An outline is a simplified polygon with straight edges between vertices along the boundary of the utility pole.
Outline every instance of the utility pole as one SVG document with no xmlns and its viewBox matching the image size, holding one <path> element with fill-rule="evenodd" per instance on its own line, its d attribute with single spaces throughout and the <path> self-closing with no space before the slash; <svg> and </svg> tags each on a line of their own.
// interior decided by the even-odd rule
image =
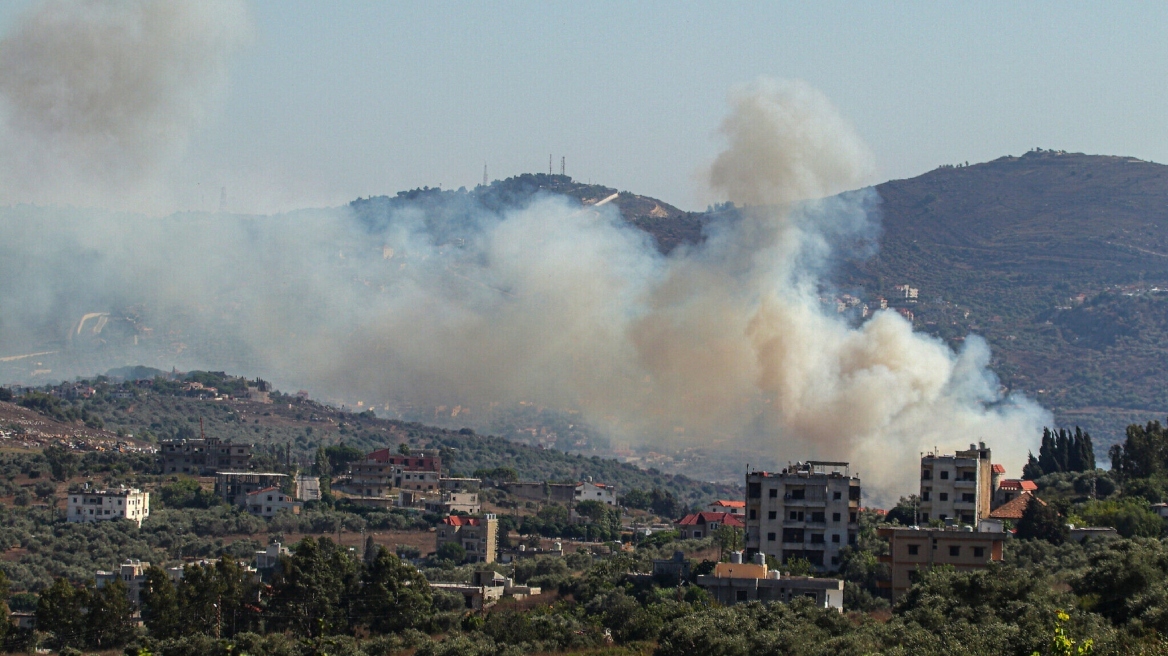
<svg viewBox="0 0 1168 656">
<path fill-rule="evenodd" d="M 483 177 L 483 181 L 481 185 L 485 187 L 488 186 L 488 171 L 486 162 L 484 162 Z"/>
<path fill-rule="evenodd" d="M 552 168 L 552 164 L 553 158 L 552 154 L 549 154 L 549 164 L 548 173 L 549 177 L 553 173 Z"/>
<path fill-rule="evenodd" d="M 566 159 L 563 155 L 561 158 L 561 166 L 560 175 L 563 176 L 565 175 L 565 161 Z"/>
</svg>

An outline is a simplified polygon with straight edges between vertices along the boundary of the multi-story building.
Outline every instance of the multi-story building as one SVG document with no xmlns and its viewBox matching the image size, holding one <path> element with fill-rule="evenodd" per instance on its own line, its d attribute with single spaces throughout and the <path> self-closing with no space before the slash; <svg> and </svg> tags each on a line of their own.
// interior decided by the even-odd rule
<svg viewBox="0 0 1168 656">
<path fill-rule="evenodd" d="M 288 476 L 284 474 L 259 472 L 235 471 L 221 471 L 216 474 L 216 480 L 214 490 L 215 494 L 229 504 L 240 506 L 246 506 L 248 501 L 248 495 L 259 490 L 274 487 L 281 488 Z"/>
<path fill-rule="evenodd" d="M 478 492 L 443 492 L 440 498 L 424 501 L 424 508 L 429 512 L 440 514 L 463 513 L 474 515 L 481 513 L 482 507 Z"/>
<path fill-rule="evenodd" d="M 150 567 L 150 563 L 134 559 L 128 559 L 121 564 L 119 571 L 105 571 L 99 570 L 95 572 L 95 579 L 96 587 L 100 589 L 113 582 L 120 580 L 126 586 L 128 599 L 136 605 L 140 603 L 140 593 L 145 584 L 146 578 L 146 572 Z"/>
<path fill-rule="evenodd" d="M 980 531 L 974 531 L 972 526 L 928 529 L 916 527 L 891 527 L 878 529 L 878 535 L 889 540 L 889 555 L 879 556 L 880 561 L 890 565 L 891 580 L 881 582 L 882 587 L 889 588 L 894 601 L 911 587 L 912 572 L 938 565 L 949 565 L 961 572 L 985 568 L 993 561 L 1002 561 L 1005 533 L 998 528 L 1002 525 L 997 522 L 984 522 Z"/>
<path fill-rule="evenodd" d="M 438 525 L 436 532 L 436 549 L 444 544 L 453 542 L 463 547 L 466 553 L 466 561 L 473 563 L 477 562 L 488 563 L 495 562 L 496 556 L 498 521 L 494 514 L 487 514 L 482 517 L 451 516 L 443 519 L 442 523 Z"/>
<path fill-rule="evenodd" d="M 924 524 L 936 520 L 972 525 L 989 516 L 997 476 L 991 461 L 991 451 L 983 443 L 971 444 L 968 450 L 949 455 L 930 452 L 921 457 L 919 523 Z"/>
<path fill-rule="evenodd" d="M 613 486 L 601 483 L 594 483 L 590 480 L 577 484 L 574 493 L 574 502 L 591 501 L 596 501 L 611 506 L 617 506 L 616 490 Z"/>
<path fill-rule="evenodd" d="M 851 476 L 847 462 L 810 461 L 794 464 L 777 473 L 755 471 L 747 474 L 746 523 L 745 545 L 748 556 L 761 553 L 785 563 L 794 558 L 806 558 L 819 572 L 838 568 L 840 550 L 846 545 L 854 545 L 859 531 L 858 520 L 861 492 L 859 477 Z"/>
<path fill-rule="evenodd" d="M 283 493 L 276 487 L 269 487 L 250 492 L 246 496 L 244 507 L 250 513 L 267 518 L 275 517 L 280 511 L 286 510 L 294 514 L 300 514 L 301 504 L 293 497 Z"/>
<path fill-rule="evenodd" d="M 296 499 L 299 501 L 319 501 L 321 498 L 320 483 L 318 477 L 306 475 L 297 475 L 295 482 Z"/>
<path fill-rule="evenodd" d="M 159 451 L 163 474 L 180 473 L 195 475 L 210 475 L 220 471 L 247 471 L 250 462 L 252 445 L 220 440 L 220 438 L 210 438 L 163 440 L 159 443 L 160 447 Z"/>
<path fill-rule="evenodd" d="M 441 489 L 441 459 L 436 452 L 425 451 L 418 455 L 405 455 L 392 452 L 388 449 L 380 449 L 367 454 L 363 461 L 351 463 L 349 473 L 349 480 L 345 487 L 348 491 L 359 496 L 370 497 L 386 497 L 394 495 L 397 489 L 420 491 L 436 491 Z"/>
<path fill-rule="evenodd" d="M 116 519 L 124 519 L 135 522 L 139 526 L 149 515 L 149 493 L 136 489 L 123 487 L 117 490 L 87 491 L 70 493 L 67 506 L 67 522 L 93 522 Z"/>
<path fill-rule="evenodd" d="M 558 503 L 568 506 L 572 505 L 575 500 L 576 485 L 568 483 L 526 482 L 509 482 L 504 484 L 504 489 L 511 495 L 515 497 L 545 503 Z"/>
<path fill-rule="evenodd" d="M 723 605 L 730 605 L 755 601 L 788 603 L 797 598 L 811 598 L 821 607 L 843 611 L 843 595 L 844 581 L 837 579 L 808 577 L 804 576 L 782 576 L 778 570 L 769 570 L 762 553 L 753 554 L 752 563 L 743 563 L 742 552 L 733 552 L 729 563 L 717 563 L 712 573 L 698 576 L 696 582 L 698 586 L 708 591 L 713 599 Z"/>
<path fill-rule="evenodd" d="M 1030 480 L 1009 479 L 1003 480 L 998 483 L 994 492 L 992 507 L 996 509 L 1006 504 L 1024 494 L 1031 494 L 1037 491 L 1038 488 L 1036 483 Z"/>
</svg>

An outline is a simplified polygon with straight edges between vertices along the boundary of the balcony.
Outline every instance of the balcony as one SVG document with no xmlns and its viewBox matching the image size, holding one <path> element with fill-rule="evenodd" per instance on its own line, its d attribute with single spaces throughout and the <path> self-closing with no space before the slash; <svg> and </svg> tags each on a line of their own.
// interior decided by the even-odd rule
<svg viewBox="0 0 1168 656">
<path fill-rule="evenodd" d="M 953 483 L 953 487 L 956 489 L 976 489 L 977 485 L 977 480 L 955 480 Z"/>
</svg>

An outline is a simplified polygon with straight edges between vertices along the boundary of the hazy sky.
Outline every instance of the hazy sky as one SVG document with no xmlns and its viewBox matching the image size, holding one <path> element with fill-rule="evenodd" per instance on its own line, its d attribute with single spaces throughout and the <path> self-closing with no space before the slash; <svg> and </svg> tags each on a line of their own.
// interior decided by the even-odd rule
<svg viewBox="0 0 1168 656">
<path fill-rule="evenodd" d="M 716 133 L 731 87 L 765 76 L 802 79 L 827 94 L 872 148 L 880 180 L 913 176 L 945 163 L 978 162 L 1041 147 L 1168 161 L 1168 38 L 1168 3 L 710 3 L 432 3 L 251 1 L 251 40 L 232 60 L 226 89 L 167 177 L 166 199 L 149 209 L 215 209 L 224 185 L 231 211 L 264 212 L 333 204 L 418 186 L 468 187 L 480 182 L 485 161 L 492 179 L 546 169 L 549 154 L 566 158 L 568 175 L 658 197 L 686 208 L 701 208 L 712 199 L 696 180 L 720 147 Z M 0 6 L 0 29 L 10 30 L 28 1 Z"/>
</svg>

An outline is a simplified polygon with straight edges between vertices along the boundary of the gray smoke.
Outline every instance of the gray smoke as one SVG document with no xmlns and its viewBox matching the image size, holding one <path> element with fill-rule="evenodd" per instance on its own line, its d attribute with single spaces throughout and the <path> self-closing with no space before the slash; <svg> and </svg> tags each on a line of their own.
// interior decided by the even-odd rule
<svg viewBox="0 0 1168 656">
<path fill-rule="evenodd" d="M 205 117 L 225 79 L 228 61 L 250 33 L 246 9 L 239 0 L 127 0 L 118 2 L 97 0 L 46 0 L 33 5 L 14 28 L 0 40 L 0 184 L 6 196 L 33 202 L 115 206 L 146 205 L 165 191 L 161 173 L 181 155 L 191 133 Z"/>
<path fill-rule="evenodd" d="M 486 406 L 524 401 L 581 414 L 588 423 L 634 444 L 753 450 L 772 462 L 818 458 L 852 461 L 879 504 L 913 490 L 918 452 L 937 444 L 950 450 L 984 438 L 1015 472 L 1048 416 L 1026 398 L 1001 398 L 984 342 L 972 337 L 958 354 L 887 311 L 856 327 L 824 308 L 817 295 L 839 238 L 870 236 L 876 228 L 874 190 L 852 191 L 869 176 L 871 158 L 854 132 L 820 93 L 803 84 L 762 81 L 735 90 L 722 131 L 728 146 L 709 168 L 710 187 L 747 209 L 726 214 L 708 225 L 706 242 L 661 255 L 645 234 L 627 225 L 611 206 L 594 208 L 545 194 L 507 210 L 492 209 L 471 194 L 434 194 L 392 204 L 375 219 L 349 208 L 262 217 L 180 215 L 161 220 L 121 214 L 17 208 L 5 212 L 0 225 L 0 356 L 40 350 L 46 337 L 68 333 L 66 366 L 91 375 L 99 362 L 225 369 L 273 380 L 282 387 L 373 405 L 470 407 L 469 421 Z M 100 335 L 78 319 L 92 311 L 112 313 Z M 59 133 L 42 130 L 51 144 Z"/>
</svg>

